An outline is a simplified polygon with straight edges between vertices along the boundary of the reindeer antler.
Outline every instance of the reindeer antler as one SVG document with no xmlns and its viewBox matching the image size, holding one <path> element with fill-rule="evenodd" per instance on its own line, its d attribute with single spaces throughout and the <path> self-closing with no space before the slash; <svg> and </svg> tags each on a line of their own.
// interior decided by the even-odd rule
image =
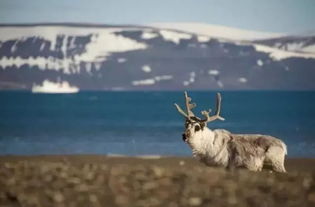
<svg viewBox="0 0 315 207">
<path fill-rule="evenodd" d="M 187 120 L 191 120 L 208 123 L 217 119 L 222 120 L 222 121 L 225 120 L 224 118 L 220 116 L 221 104 L 221 94 L 219 93 L 217 93 L 216 106 L 216 111 L 215 115 L 211 116 L 210 115 L 211 111 L 209 108 L 209 111 L 202 111 L 201 114 L 207 118 L 203 120 L 193 114 L 192 109 L 196 107 L 196 104 L 194 103 L 190 103 L 192 100 L 188 95 L 186 91 L 183 93 L 185 94 L 185 98 L 186 112 L 179 107 L 176 103 L 174 104 L 178 112 L 184 116 Z"/>
<path fill-rule="evenodd" d="M 203 122 L 207 122 L 206 123 L 213 121 L 217 119 L 224 121 L 225 120 L 224 118 L 220 116 L 221 106 L 221 99 L 222 101 L 221 94 L 219 93 L 217 93 L 216 104 L 216 110 L 215 115 L 211 116 L 210 115 L 211 111 L 209 108 L 209 111 L 202 111 L 201 114 L 207 118 L 201 121 Z"/>
<path fill-rule="evenodd" d="M 185 98 L 186 112 L 183 111 L 176 103 L 174 104 L 178 111 L 180 113 L 189 120 L 193 119 L 196 120 L 200 120 L 200 118 L 196 117 L 192 111 L 192 109 L 196 107 L 196 104 L 194 103 L 190 103 L 192 100 L 188 95 L 186 91 L 183 93 L 185 94 Z"/>
<path fill-rule="evenodd" d="M 185 96 L 185 101 L 187 113 L 189 117 L 195 117 L 194 112 L 193 114 L 192 109 L 196 107 L 196 104 L 194 103 L 189 103 L 192 101 L 191 97 L 189 97 L 186 91 L 184 92 Z"/>
</svg>

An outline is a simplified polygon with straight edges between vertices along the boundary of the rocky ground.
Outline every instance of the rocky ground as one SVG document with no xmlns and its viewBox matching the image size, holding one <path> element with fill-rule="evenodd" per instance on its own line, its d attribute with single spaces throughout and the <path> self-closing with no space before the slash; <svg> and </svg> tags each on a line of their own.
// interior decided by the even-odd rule
<svg viewBox="0 0 315 207">
<path fill-rule="evenodd" d="M 81 206 L 85 207 L 116 206 L 169 206 L 173 207 L 180 206 L 238 206 L 242 207 L 303 206 L 315 206 L 315 181 L 314 160 L 288 160 L 288 168 L 291 172 L 284 174 L 270 173 L 266 171 L 255 173 L 244 170 L 237 170 L 233 172 L 229 172 L 221 168 L 214 168 L 206 167 L 189 158 L 162 158 L 158 159 L 128 158 L 113 158 L 101 156 L 40 156 L 36 157 L 0 157 L 0 206 L 48 207 L 53 206 L 63 207 Z"/>
</svg>

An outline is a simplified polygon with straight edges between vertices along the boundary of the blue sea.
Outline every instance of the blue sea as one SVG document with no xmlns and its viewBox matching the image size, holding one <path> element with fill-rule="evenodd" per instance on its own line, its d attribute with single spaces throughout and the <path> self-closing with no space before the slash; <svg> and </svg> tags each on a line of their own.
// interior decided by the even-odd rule
<svg viewBox="0 0 315 207">
<path fill-rule="evenodd" d="M 31 155 L 54 154 L 87 154 L 160 155 L 191 156 L 191 150 L 182 140 L 181 135 L 184 128 L 184 119 L 176 110 L 173 104 L 178 103 L 183 106 L 184 100 L 182 92 L 82 92 L 75 94 L 33 94 L 29 92 L 19 92 L 0 92 L 0 155 Z M 272 135 L 283 139 L 288 146 L 289 157 L 315 157 L 315 92 L 251 91 L 222 92 L 222 115 L 227 121 L 217 121 L 207 124 L 210 129 L 223 128 L 235 133 L 256 133 Z M 192 92 L 189 94 L 197 104 L 196 113 L 205 109 L 214 108 L 215 98 L 215 93 L 210 91 Z"/>
</svg>

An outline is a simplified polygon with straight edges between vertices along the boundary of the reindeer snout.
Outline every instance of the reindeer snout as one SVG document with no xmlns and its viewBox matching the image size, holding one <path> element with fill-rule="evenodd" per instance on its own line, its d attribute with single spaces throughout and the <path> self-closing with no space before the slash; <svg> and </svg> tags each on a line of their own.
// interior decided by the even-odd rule
<svg viewBox="0 0 315 207">
<path fill-rule="evenodd" d="M 187 140 L 186 134 L 184 133 L 183 132 L 182 137 L 183 141 L 186 142 Z"/>
</svg>

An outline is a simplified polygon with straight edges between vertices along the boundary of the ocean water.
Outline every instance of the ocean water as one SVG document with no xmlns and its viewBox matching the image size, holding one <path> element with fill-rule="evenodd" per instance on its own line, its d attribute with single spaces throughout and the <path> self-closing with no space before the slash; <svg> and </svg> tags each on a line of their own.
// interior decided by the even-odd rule
<svg viewBox="0 0 315 207">
<path fill-rule="evenodd" d="M 184 128 L 184 119 L 175 109 L 173 103 L 178 103 L 183 106 L 184 100 L 182 92 L 82 92 L 75 94 L 33 94 L 29 92 L 0 92 L 0 155 L 78 154 L 107 154 L 144 155 L 151 154 L 185 156 L 191 156 L 191 150 L 182 140 L 181 135 Z M 246 91 L 234 92 L 222 92 L 222 115 L 227 121 L 216 121 L 208 124 L 209 129 L 223 128 L 235 133 L 256 133 L 272 135 L 283 139 L 288 146 L 289 157 L 315 157 L 315 92 Z M 215 98 L 215 92 L 190 92 L 191 96 L 198 106 L 195 110 L 197 115 L 202 109 L 214 108 Z"/>
</svg>

